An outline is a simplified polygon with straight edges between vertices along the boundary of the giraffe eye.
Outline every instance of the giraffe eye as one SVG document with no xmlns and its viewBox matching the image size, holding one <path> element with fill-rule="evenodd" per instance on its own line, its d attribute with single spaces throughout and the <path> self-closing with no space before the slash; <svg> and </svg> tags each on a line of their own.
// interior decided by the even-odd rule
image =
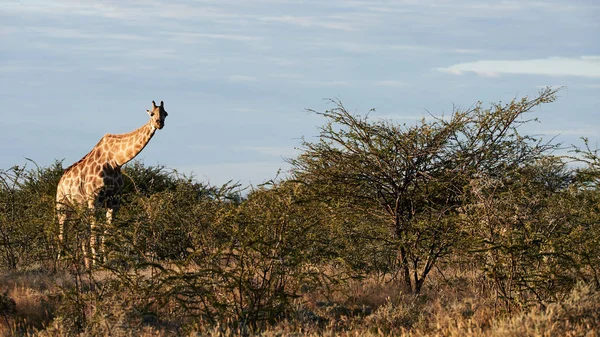
<svg viewBox="0 0 600 337">
<path fill-rule="evenodd" d="M 149 115 L 153 117 L 155 114 L 154 112 L 153 112 Z"/>
</svg>

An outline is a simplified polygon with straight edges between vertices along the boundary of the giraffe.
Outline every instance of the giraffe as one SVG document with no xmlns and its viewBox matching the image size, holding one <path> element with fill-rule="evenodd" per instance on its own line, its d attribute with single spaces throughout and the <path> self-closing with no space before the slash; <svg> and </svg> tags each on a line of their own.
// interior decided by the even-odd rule
<svg viewBox="0 0 600 337">
<path fill-rule="evenodd" d="M 146 110 L 151 119 L 145 125 L 129 133 L 121 134 L 106 134 L 88 154 L 65 170 L 58 184 L 56 200 L 56 208 L 59 226 L 59 241 L 61 245 L 61 249 L 65 247 L 68 229 L 65 229 L 65 222 L 75 206 L 85 206 L 92 211 L 92 219 L 95 213 L 96 206 L 106 208 L 106 221 L 109 225 L 120 206 L 120 193 L 124 184 L 121 171 L 121 167 L 139 154 L 148 143 L 157 129 L 162 129 L 166 118 L 168 114 L 165 110 L 163 100 L 158 107 L 152 100 L 152 110 Z M 93 219 L 86 228 L 86 238 L 82 243 L 83 254 L 86 267 L 90 267 L 95 261 L 97 248 L 103 249 L 104 231 L 96 232 L 96 224 Z"/>
</svg>

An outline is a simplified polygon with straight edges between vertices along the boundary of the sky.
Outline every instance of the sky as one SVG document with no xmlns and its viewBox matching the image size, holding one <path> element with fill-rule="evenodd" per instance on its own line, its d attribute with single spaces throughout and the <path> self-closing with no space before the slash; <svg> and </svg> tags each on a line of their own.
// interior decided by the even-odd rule
<svg viewBox="0 0 600 337">
<path fill-rule="evenodd" d="M 163 0 L 94 1 L 4 0 L 0 3 L 0 97 L 4 110 L 0 131 L 0 170 L 27 163 L 27 157 L 44 167 L 62 159 L 65 167 L 85 156 L 105 133 L 127 133 L 147 123 L 152 100 L 163 101 L 169 114 L 165 126 L 136 158 L 148 165 L 161 165 L 215 186 L 231 181 L 255 186 L 290 170 L 284 159 L 296 156 L 303 136 L 307 141 L 317 140 L 319 126 L 326 121 L 306 109 L 322 111 L 333 107 L 326 99 L 339 99 L 349 111 L 364 114 L 374 107 L 371 118 L 389 119 L 399 123 L 413 124 L 423 117 L 452 113 L 453 107 L 468 108 L 476 102 L 507 102 L 516 97 L 534 96 L 545 86 L 563 87 L 556 102 L 539 107 L 528 115 L 541 121 L 527 126 L 526 132 L 567 144 L 581 144 L 580 137 L 588 137 L 592 145 L 600 143 L 600 2 L 596 0 L 436 0 L 374 1 L 349 0 L 307 1 L 285 0 L 211 0 L 197 1 Z"/>
</svg>

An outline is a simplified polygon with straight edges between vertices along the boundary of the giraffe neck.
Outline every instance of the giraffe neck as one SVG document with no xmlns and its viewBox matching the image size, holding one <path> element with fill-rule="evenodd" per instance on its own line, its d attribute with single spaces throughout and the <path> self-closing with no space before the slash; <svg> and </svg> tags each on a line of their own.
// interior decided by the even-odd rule
<svg viewBox="0 0 600 337">
<path fill-rule="evenodd" d="M 119 167 L 127 163 L 138 155 L 148 143 L 153 136 L 156 130 L 151 121 L 131 133 L 116 135 L 105 135 L 106 144 L 103 150 L 104 150 L 108 153 L 109 161 L 112 162 L 115 166 Z"/>
</svg>

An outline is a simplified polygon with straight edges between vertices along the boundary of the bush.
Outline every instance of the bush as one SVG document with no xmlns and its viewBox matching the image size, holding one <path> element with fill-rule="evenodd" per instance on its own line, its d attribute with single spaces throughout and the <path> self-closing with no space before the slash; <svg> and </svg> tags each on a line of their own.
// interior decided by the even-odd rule
<svg viewBox="0 0 600 337">
<path fill-rule="evenodd" d="M 56 187 L 62 173 L 62 166 L 60 162 L 56 162 L 48 168 L 40 168 L 34 162 L 30 162 L 36 167 L 28 170 L 26 166 L 21 167 L 15 166 L 8 170 L 0 170 L 0 256 L 0 267 L 15 269 L 51 261 L 57 252 L 54 239 L 57 228 L 54 219 L 54 214 Z"/>
</svg>

